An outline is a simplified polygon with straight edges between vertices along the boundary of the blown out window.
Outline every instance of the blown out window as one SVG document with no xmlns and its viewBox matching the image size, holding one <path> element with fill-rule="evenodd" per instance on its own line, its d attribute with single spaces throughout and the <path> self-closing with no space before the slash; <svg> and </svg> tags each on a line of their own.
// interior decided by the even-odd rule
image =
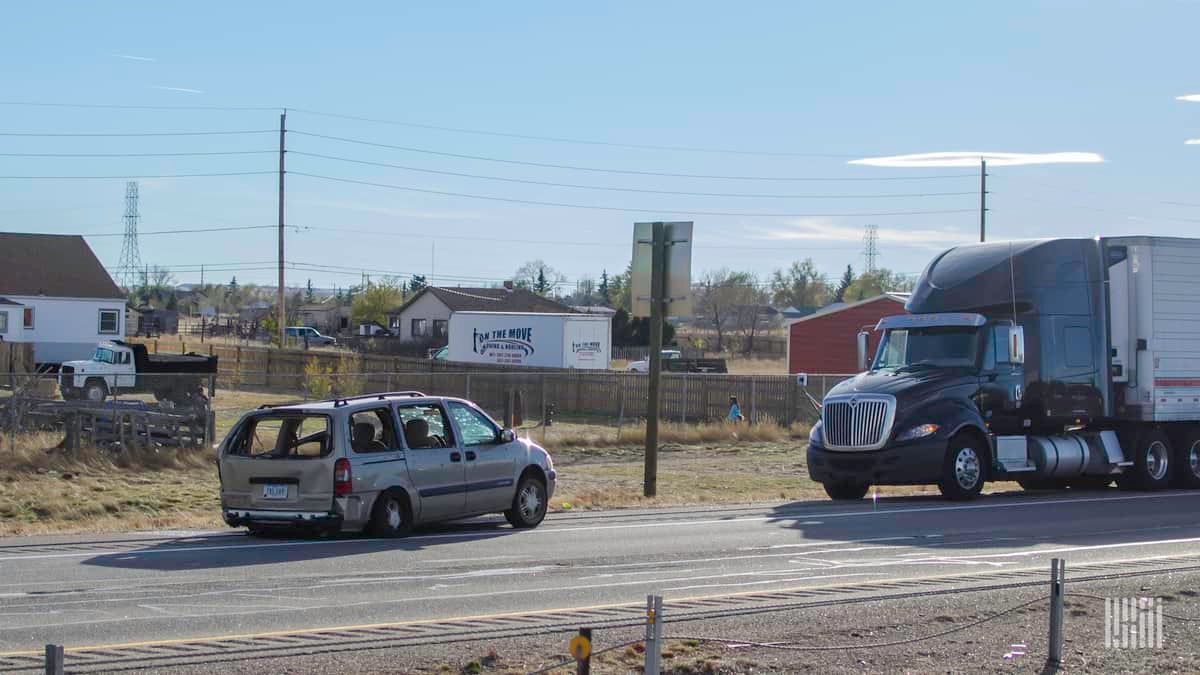
<svg viewBox="0 0 1200 675">
<path fill-rule="evenodd" d="M 327 456 L 331 450 L 329 418 L 323 415 L 267 415 L 247 420 L 234 442 L 230 446 L 226 454 L 257 459 L 307 459 Z"/>
</svg>

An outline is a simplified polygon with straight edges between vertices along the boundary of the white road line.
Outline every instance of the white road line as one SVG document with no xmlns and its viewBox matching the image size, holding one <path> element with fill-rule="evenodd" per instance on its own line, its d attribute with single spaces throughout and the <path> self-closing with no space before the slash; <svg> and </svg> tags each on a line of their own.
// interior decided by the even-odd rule
<svg viewBox="0 0 1200 675">
<path fill-rule="evenodd" d="M 843 574 L 796 577 L 761 581 L 734 583 L 703 584 L 691 585 L 662 589 L 667 592 L 712 588 L 724 588 L 745 587 L 759 585 L 823 579 L 850 577 L 873 576 L 878 576 L 872 573 L 849 573 Z"/>
</svg>

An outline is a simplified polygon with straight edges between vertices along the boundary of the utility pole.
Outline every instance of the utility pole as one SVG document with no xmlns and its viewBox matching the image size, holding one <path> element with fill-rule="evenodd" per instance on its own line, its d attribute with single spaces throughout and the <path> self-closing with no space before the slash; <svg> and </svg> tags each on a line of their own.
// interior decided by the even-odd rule
<svg viewBox="0 0 1200 675">
<path fill-rule="evenodd" d="M 980 182 L 980 243 L 984 242 L 986 233 L 986 197 L 987 193 L 986 184 L 986 179 L 987 175 L 986 168 L 986 160 L 981 159 Z"/>
<path fill-rule="evenodd" d="M 279 156 L 278 227 L 278 249 L 277 336 L 280 349 L 284 348 L 285 321 L 285 275 L 284 271 L 285 259 L 284 237 L 285 217 L 285 154 L 286 108 L 280 115 Z"/>
<path fill-rule="evenodd" d="M 661 355 L 663 339 L 663 325 L 666 303 L 666 270 L 668 246 L 664 223 L 655 221 L 652 225 L 652 251 L 650 305 L 650 343 L 644 472 L 644 497 L 656 497 L 657 477 L 658 426 L 660 407 Z"/>
<path fill-rule="evenodd" d="M 205 271 L 203 263 L 200 267 L 200 285 L 203 289 L 205 280 Z"/>
</svg>

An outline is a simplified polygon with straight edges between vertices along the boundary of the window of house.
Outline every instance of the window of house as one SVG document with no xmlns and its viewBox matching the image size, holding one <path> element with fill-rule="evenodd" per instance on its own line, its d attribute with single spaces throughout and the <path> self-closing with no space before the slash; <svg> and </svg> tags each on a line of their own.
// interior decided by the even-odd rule
<svg viewBox="0 0 1200 675">
<path fill-rule="evenodd" d="M 448 404 L 451 414 L 458 425 L 462 438 L 464 446 L 473 446 L 494 444 L 498 436 L 498 431 L 496 426 L 486 415 L 471 407 L 461 403 L 449 402 Z"/>
<path fill-rule="evenodd" d="M 442 338 L 446 337 L 448 333 L 448 320 L 433 320 L 433 337 Z"/>
<path fill-rule="evenodd" d="M 350 418 L 350 435 L 352 449 L 357 453 L 383 452 L 400 448 L 396 435 L 393 419 L 390 408 L 382 407 L 354 413 Z"/>
<path fill-rule="evenodd" d="M 0 334 L 7 334 L 8 330 L 8 313 L 5 311 L 0 311 Z"/>
<path fill-rule="evenodd" d="M 99 310 L 99 334 L 118 334 L 119 330 L 119 312 L 116 310 Z"/>
<path fill-rule="evenodd" d="M 424 337 L 428 336 L 428 319 L 412 319 L 411 324 L 411 333 L 413 337 Z"/>
<path fill-rule="evenodd" d="M 30 307 L 25 307 L 23 310 L 23 325 L 24 329 L 29 330 L 34 328 L 34 308 Z"/>
</svg>

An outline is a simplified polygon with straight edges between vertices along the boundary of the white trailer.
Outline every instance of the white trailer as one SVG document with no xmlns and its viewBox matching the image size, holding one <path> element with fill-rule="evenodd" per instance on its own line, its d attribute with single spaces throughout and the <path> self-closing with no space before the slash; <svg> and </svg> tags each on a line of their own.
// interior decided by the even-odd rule
<svg viewBox="0 0 1200 675">
<path fill-rule="evenodd" d="M 503 365 L 604 370 L 609 368 L 611 356 L 611 318 L 607 316 L 582 314 L 540 313 L 458 312 L 451 315 L 449 322 L 448 361 Z"/>
</svg>

